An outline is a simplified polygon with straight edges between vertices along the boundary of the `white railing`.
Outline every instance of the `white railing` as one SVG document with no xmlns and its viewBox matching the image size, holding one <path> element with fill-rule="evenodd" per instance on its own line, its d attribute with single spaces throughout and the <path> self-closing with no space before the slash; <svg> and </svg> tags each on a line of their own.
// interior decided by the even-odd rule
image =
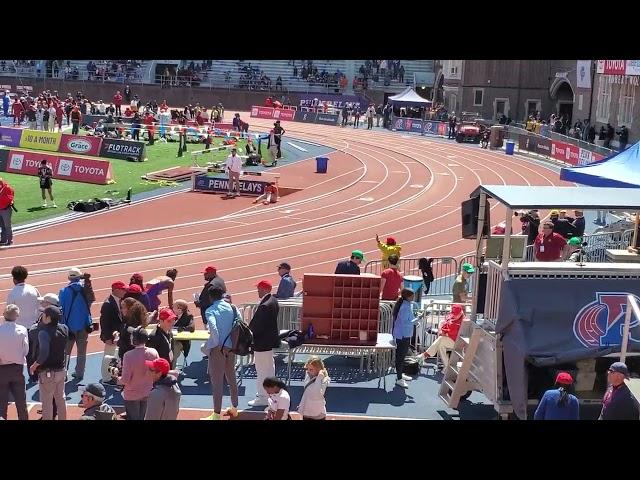
<svg viewBox="0 0 640 480">
<path fill-rule="evenodd" d="M 502 284 L 504 280 L 502 267 L 497 263 L 492 260 L 488 261 L 487 282 L 484 313 L 483 318 L 494 325 L 497 320 L 500 304 L 500 295 Z"/>
<path fill-rule="evenodd" d="M 623 329 L 622 344 L 621 346 L 620 361 L 625 362 L 627 353 L 630 328 L 632 322 L 632 318 L 635 320 L 640 320 L 640 307 L 634 295 L 627 295 L 627 306 L 625 314 L 625 319 Z"/>
</svg>

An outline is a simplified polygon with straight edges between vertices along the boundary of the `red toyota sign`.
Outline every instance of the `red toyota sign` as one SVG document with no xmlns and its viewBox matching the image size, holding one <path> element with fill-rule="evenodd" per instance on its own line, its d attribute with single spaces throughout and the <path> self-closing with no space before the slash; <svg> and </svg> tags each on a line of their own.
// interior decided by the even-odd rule
<svg viewBox="0 0 640 480">
<path fill-rule="evenodd" d="M 32 152 L 11 150 L 6 165 L 6 171 L 12 173 L 31 175 L 37 175 L 38 166 L 42 160 L 46 160 L 53 170 L 53 178 L 57 179 L 88 183 L 97 184 L 106 184 L 112 179 L 111 165 L 109 161 L 77 157 L 63 156 L 56 154 L 50 154 L 39 152 Z"/>
<path fill-rule="evenodd" d="M 98 137 L 63 134 L 59 149 L 60 152 L 84 155 L 99 156 L 102 138 Z"/>
<path fill-rule="evenodd" d="M 273 118 L 277 120 L 283 120 L 290 121 L 294 120 L 295 112 L 294 110 L 286 109 L 288 110 L 279 109 L 275 109 L 273 113 Z"/>
<path fill-rule="evenodd" d="M 269 119 L 273 118 L 274 114 L 274 109 L 269 107 L 253 106 L 251 110 L 251 117 L 265 119 Z"/>
<path fill-rule="evenodd" d="M 626 60 L 598 60 L 597 65 L 597 74 L 614 75 L 625 75 L 626 69 Z"/>
</svg>

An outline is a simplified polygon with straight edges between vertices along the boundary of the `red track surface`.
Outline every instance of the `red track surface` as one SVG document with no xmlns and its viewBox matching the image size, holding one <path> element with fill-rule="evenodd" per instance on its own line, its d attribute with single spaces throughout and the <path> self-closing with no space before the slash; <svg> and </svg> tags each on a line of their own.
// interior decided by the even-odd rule
<svg viewBox="0 0 640 480">
<path fill-rule="evenodd" d="M 287 122 L 285 128 L 289 136 L 337 148 L 330 156 L 328 175 L 316 175 L 314 159 L 270 170 L 281 173 L 280 185 L 306 188 L 300 192 L 283 197 L 275 206 L 253 206 L 250 198 L 223 200 L 220 196 L 194 193 L 183 193 L 105 213 L 16 237 L 17 246 L 1 251 L 0 271 L 8 273 L 13 265 L 25 265 L 31 272 L 29 280 L 41 293 L 56 292 L 66 284 L 66 269 L 71 266 L 86 266 L 85 270 L 91 272 L 98 299 L 106 298 L 113 280 L 127 281 L 133 272 L 141 272 L 148 280 L 175 265 L 179 272 L 174 298 L 190 299 L 202 286 L 202 268 L 210 263 L 216 265 L 236 303 L 256 300 L 255 284 L 261 277 L 277 281 L 276 265 L 285 259 L 292 264 L 294 277 L 300 281 L 305 272 L 328 273 L 355 248 L 363 249 L 368 259 L 379 259 L 374 234 L 395 236 L 403 248 L 403 256 L 462 256 L 474 250 L 473 242 L 460 239 L 460 203 L 480 184 L 543 185 L 570 185 L 559 180 L 557 173 L 519 157 L 510 157 L 473 146 L 448 143 L 425 137 Z M 0 279 L 0 298 L 5 298 L 13 283 L 4 274 Z M 272 122 L 252 119 L 252 128 L 267 130 Z M 89 352 L 101 350 L 102 346 L 95 333 L 90 340 Z M 492 217 L 495 224 L 504 212 L 496 208 Z M 92 310 L 94 316 L 98 315 L 100 302 L 95 303 Z"/>
</svg>

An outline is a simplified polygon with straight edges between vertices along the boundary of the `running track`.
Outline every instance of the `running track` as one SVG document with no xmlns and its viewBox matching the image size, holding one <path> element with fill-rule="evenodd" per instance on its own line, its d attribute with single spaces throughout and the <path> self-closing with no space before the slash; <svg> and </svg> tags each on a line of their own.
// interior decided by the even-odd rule
<svg viewBox="0 0 640 480">
<path fill-rule="evenodd" d="M 179 272 L 174 298 L 192 299 L 192 294 L 202 288 L 202 267 L 214 264 L 237 304 L 257 300 L 256 282 L 265 277 L 277 283 L 276 265 L 283 260 L 291 262 L 299 287 L 304 273 L 332 273 L 337 261 L 347 259 L 352 249 L 361 248 L 369 260 L 379 258 L 374 236 L 394 235 L 403 247 L 403 256 L 446 256 L 461 257 L 472 252 L 475 243 L 460 238 L 460 204 L 480 184 L 543 185 L 569 186 L 554 171 L 520 157 L 427 137 L 405 135 L 384 131 L 372 131 L 288 122 L 284 125 L 288 137 L 319 143 L 337 149 L 329 157 L 329 174 L 315 175 L 315 161 L 311 159 L 270 170 L 281 173 L 281 186 L 306 187 L 303 191 L 284 197 L 274 206 L 252 205 L 252 197 L 223 200 L 220 196 L 187 192 L 174 194 L 114 211 L 104 212 L 16 237 L 17 245 L 0 251 L 0 299 L 4 300 L 12 285 L 9 273 L 12 266 L 22 264 L 30 270 L 29 280 L 41 293 L 56 292 L 66 284 L 66 270 L 71 266 L 78 266 L 91 273 L 98 300 L 93 306 L 92 313 L 97 319 L 102 299 L 109 294 L 111 283 L 116 280 L 127 281 L 133 272 L 141 272 L 146 280 L 164 273 L 167 268 L 176 267 Z M 267 131 L 272 122 L 252 118 L 252 130 Z M 96 333 L 90 337 L 88 352 L 102 351 L 102 345 Z M 505 213 L 502 208 L 493 206 L 492 223 L 497 223 Z"/>
</svg>

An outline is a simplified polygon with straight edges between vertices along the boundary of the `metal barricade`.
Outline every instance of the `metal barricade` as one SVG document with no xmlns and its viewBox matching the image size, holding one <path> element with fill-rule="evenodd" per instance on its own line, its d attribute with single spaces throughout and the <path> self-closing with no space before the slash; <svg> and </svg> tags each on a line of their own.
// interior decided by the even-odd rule
<svg viewBox="0 0 640 480">
<path fill-rule="evenodd" d="M 451 294 L 452 285 L 458 272 L 458 263 L 454 257 L 433 257 L 432 268 L 434 280 L 431 285 L 427 296 L 439 296 Z M 398 268 L 406 275 L 421 274 L 418 266 L 419 258 L 413 257 L 408 257 L 399 259 Z M 374 260 L 367 263 L 364 268 L 364 272 L 379 275 L 382 271 L 382 260 Z"/>
</svg>

